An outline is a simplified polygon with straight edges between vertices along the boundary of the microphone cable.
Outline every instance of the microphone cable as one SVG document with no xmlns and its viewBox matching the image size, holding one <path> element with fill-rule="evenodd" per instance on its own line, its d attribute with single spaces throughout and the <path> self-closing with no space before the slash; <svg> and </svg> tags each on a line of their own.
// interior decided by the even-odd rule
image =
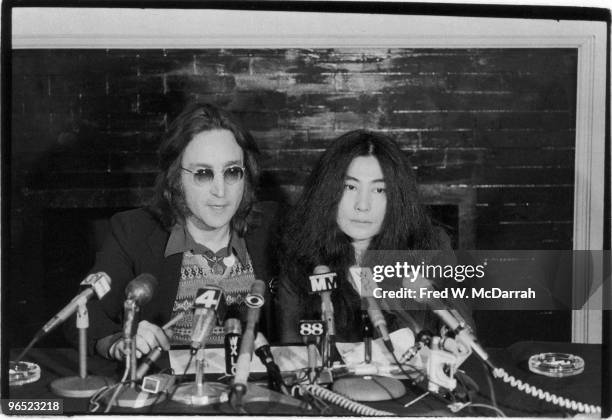
<svg viewBox="0 0 612 420">
<path fill-rule="evenodd" d="M 511 375 L 502 368 L 494 368 L 492 372 L 493 376 L 494 377 L 527 394 L 558 406 L 582 413 L 589 414 L 596 414 L 601 413 L 601 407 L 595 405 L 587 404 L 556 395 L 543 390 L 520 380 Z"/>
<path fill-rule="evenodd" d="M 383 416 L 388 417 L 397 415 L 393 413 L 375 409 L 360 403 L 354 401 L 334 392 L 315 384 L 299 385 L 309 393 L 315 396 L 362 416 Z"/>
<path fill-rule="evenodd" d="M 99 401 L 103 399 L 107 393 L 121 386 L 129 383 L 130 381 L 126 380 L 126 381 L 115 383 L 117 384 L 103 386 L 103 387 L 96 391 L 96 393 L 91 396 L 89 401 L 88 412 L 95 413 L 100 407 Z"/>
<path fill-rule="evenodd" d="M 407 379 L 411 380 L 415 383 L 424 379 L 427 377 L 426 373 L 412 366 L 408 365 L 411 372 L 416 374 L 418 375 L 416 379 L 411 379 L 411 377 L 409 373 L 405 370 L 403 365 L 401 364 L 397 358 L 397 357 L 393 351 L 389 350 L 389 347 L 386 348 L 390 351 L 395 363 L 402 373 L 402 374 L 406 376 Z M 442 385 L 436 384 L 440 386 Z"/>
<path fill-rule="evenodd" d="M 127 380 L 131 369 L 131 358 L 126 358 L 126 362 L 125 369 L 124 373 L 122 377 L 110 399 L 103 413 L 108 413 L 112 407 L 119 393 L 122 389 L 125 384 L 131 382 Z"/>
<path fill-rule="evenodd" d="M 411 378 L 408 372 L 404 369 L 404 365 L 401 364 L 392 350 L 390 352 L 396 364 L 402 373 L 407 379 L 412 381 L 412 384 L 420 388 L 422 387 L 418 383 L 426 379 L 440 388 L 444 389 L 445 387 L 437 382 L 430 379 L 427 374 L 425 370 L 422 370 L 410 365 L 406 365 L 411 373 L 417 374 L 417 378 Z M 453 393 L 451 391 L 449 394 L 451 397 L 451 404 L 456 404 L 457 402 Z M 449 401 L 433 392 L 432 395 L 440 399 L 446 403 Z M 471 403 L 469 400 L 466 404 L 459 409 L 463 408 Z M 390 350 L 388 345 L 386 350 Z M 417 398 L 420 399 L 421 397 Z"/>
<path fill-rule="evenodd" d="M 473 407 L 478 408 L 486 408 L 493 411 L 497 414 L 497 417 L 508 417 L 499 408 L 491 405 L 478 403 L 468 403 L 465 408 Z"/>
<path fill-rule="evenodd" d="M 190 352 L 190 356 L 187 363 L 183 373 L 180 377 L 182 378 L 186 376 L 188 370 L 192 362 L 194 356 L 195 355 Z M 174 396 L 176 392 L 179 387 L 179 383 L 177 383 L 171 393 L 169 394 L 168 399 L 171 400 Z"/>
<path fill-rule="evenodd" d="M 14 362 L 16 363 L 20 362 L 27 353 L 39 339 L 43 336 L 43 332 L 42 331 L 38 331 L 30 342 L 22 351 L 18 356 Z"/>
<path fill-rule="evenodd" d="M 496 398 L 494 387 L 492 380 L 493 374 L 488 364 L 487 364 L 483 361 L 482 360 L 482 365 L 484 372 L 485 370 L 485 375 L 487 382 L 490 394 L 490 399 L 494 408 L 499 409 Z"/>
<path fill-rule="evenodd" d="M 170 395 L 170 394 L 167 390 L 162 392 L 158 392 L 156 397 L 150 407 L 148 411 L 148 414 L 153 414 L 153 410 L 155 406 L 159 401 L 159 400 L 163 394 Z M 168 372 L 170 375 L 174 375 L 174 372 L 172 368 L 166 368 L 161 370 L 158 374 L 162 374 L 166 372 Z"/>
<path fill-rule="evenodd" d="M 237 404 L 234 398 L 233 403 L 231 398 L 230 397 L 230 406 L 237 414 L 248 415 L 249 415 L 248 411 L 244 408 L 244 404 L 243 403 Z"/>
</svg>

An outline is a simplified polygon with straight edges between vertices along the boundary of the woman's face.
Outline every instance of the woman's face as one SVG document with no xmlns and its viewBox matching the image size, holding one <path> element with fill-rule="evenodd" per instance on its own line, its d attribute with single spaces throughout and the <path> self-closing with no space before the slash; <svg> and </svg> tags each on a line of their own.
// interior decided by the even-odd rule
<svg viewBox="0 0 612 420">
<path fill-rule="evenodd" d="M 349 166 L 345 175 L 343 195 L 338 206 L 337 223 L 341 231 L 351 238 L 354 246 L 364 249 L 368 246 L 372 238 L 379 233 L 385 216 L 387 201 L 384 177 L 378 160 L 372 156 L 361 156 L 355 158 Z"/>
</svg>

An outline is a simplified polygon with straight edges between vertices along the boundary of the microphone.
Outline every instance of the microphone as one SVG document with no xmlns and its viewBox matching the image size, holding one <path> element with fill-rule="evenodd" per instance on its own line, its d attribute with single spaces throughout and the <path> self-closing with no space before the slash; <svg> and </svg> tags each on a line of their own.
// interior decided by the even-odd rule
<svg viewBox="0 0 612 420">
<path fill-rule="evenodd" d="M 275 364 L 273 356 L 271 352 L 269 343 L 265 337 L 261 332 L 258 332 L 255 339 L 254 343 L 255 353 L 259 358 L 264 365 L 267 366 L 271 363 Z"/>
<path fill-rule="evenodd" d="M 383 314 L 374 298 L 367 298 L 368 310 L 367 308 L 368 315 L 373 326 L 378 330 L 381 337 L 386 348 L 393 354 L 394 348 L 392 342 L 390 338 L 388 329 L 386 321 Z"/>
<path fill-rule="evenodd" d="M 153 296 L 158 283 L 155 277 L 148 273 L 142 273 L 127 284 L 125 291 L 127 299 L 132 300 L 139 306 L 142 306 L 149 302 Z"/>
<path fill-rule="evenodd" d="M 326 336 L 327 340 L 324 351 L 326 355 L 323 359 L 326 360 L 328 365 L 331 366 L 331 353 L 334 346 L 336 333 L 334 319 L 334 310 L 331 298 L 332 291 L 338 289 L 337 274 L 330 271 L 329 267 L 324 265 L 318 265 L 313 270 L 314 274 L 309 276 L 310 284 L 310 293 L 316 293 L 320 294 L 321 300 L 321 308 L 322 318 L 326 325 Z"/>
<path fill-rule="evenodd" d="M 71 376 L 54 379 L 50 384 L 51 391 L 60 396 L 77 398 L 92 397 L 101 387 L 110 385 L 112 379 L 101 376 L 87 375 L 87 332 L 89 325 L 89 318 L 86 305 L 88 300 L 94 296 L 101 298 L 109 292 L 111 280 L 104 271 L 88 275 L 80 284 L 87 288 L 79 294 L 46 324 L 39 331 L 18 357 L 17 361 L 21 360 L 29 350 L 40 337 L 54 328 L 76 312 L 76 326 L 78 330 L 78 358 L 79 372 L 78 376 Z"/>
<path fill-rule="evenodd" d="M 194 382 L 180 384 L 173 390 L 170 398 L 183 404 L 196 405 L 206 405 L 216 403 L 220 401 L 227 386 L 216 382 L 204 382 L 204 367 L 206 363 L 205 359 L 204 348 L 206 341 L 210 335 L 218 319 L 222 319 L 225 315 L 225 301 L 222 290 L 218 287 L 213 286 L 198 289 L 194 303 L 195 310 L 190 339 L 191 341 L 190 348 L 191 357 L 195 357 L 196 370 Z"/>
<path fill-rule="evenodd" d="M 222 298 L 223 292 L 219 287 L 213 286 L 198 289 L 194 303 L 195 312 L 190 339 L 191 354 L 194 355 L 199 349 L 204 347 L 207 339 L 216 323 L 219 316 L 218 312 L 225 302 Z"/>
<path fill-rule="evenodd" d="M 161 356 L 163 351 L 162 347 L 158 346 L 151 350 L 141 363 L 137 370 L 136 375 L 136 380 L 142 380 L 150 368 Z M 179 313 L 173 318 L 169 322 L 162 326 L 162 330 L 168 330 L 178 322 L 184 317 L 186 312 L 184 311 Z"/>
<path fill-rule="evenodd" d="M 124 352 L 126 367 L 130 373 L 130 378 L 134 383 L 137 377 L 136 350 L 134 337 L 138 326 L 137 318 L 140 311 L 140 306 L 144 305 L 150 301 L 157 286 L 157 281 L 155 277 L 148 273 L 142 273 L 128 283 L 125 289 L 126 299 L 124 302 L 124 317 L 123 328 Z M 126 401 L 132 397 L 125 396 Z"/>
<path fill-rule="evenodd" d="M 100 299 L 109 291 L 110 291 L 111 281 L 110 277 L 105 272 L 98 272 L 88 276 L 79 284 L 87 288 L 75 297 L 49 321 L 43 326 L 35 336 L 38 338 L 51 331 L 71 316 L 77 309 L 79 305 L 87 301 L 95 295 Z"/>
<path fill-rule="evenodd" d="M 79 306 L 84 304 L 95 295 L 100 299 L 110 291 L 111 279 L 105 272 L 98 272 L 87 276 L 79 285 L 87 287 L 74 298 L 52 318 L 36 333 L 28 345 L 24 348 L 15 361 L 19 362 L 38 340 L 46 334 L 54 329 L 70 317 L 77 310 Z"/>
<path fill-rule="evenodd" d="M 242 406 L 242 397 L 246 392 L 251 360 L 254 347 L 255 333 L 260 314 L 261 308 L 264 303 L 264 297 L 266 286 L 262 280 L 255 280 L 252 286 L 249 295 L 244 299 L 248 308 L 246 326 L 241 341 L 238 359 L 236 365 L 236 372 L 230 395 L 230 403 L 234 408 Z"/>
<path fill-rule="evenodd" d="M 275 362 L 268 341 L 262 333 L 258 332 L 254 344 L 255 349 L 254 351 L 266 368 L 268 379 L 268 387 L 275 391 L 284 393 L 285 395 L 289 395 L 290 393 L 283 380 L 279 367 Z"/>
<path fill-rule="evenodd" d="M 490 361 L 487 353 L 476 340 L 471 331 L 470 327 L 463 322 L 458 320 L 459 314 L 455 315 L 456 310 L 453 309 L 441 299 L 427 297 L 429 298 L 415 298 L 414 300 L 420 303 L 424 302 L 428 306 L 432 308 L 432 312 L 438 316 L 444 324 L 448 326 L 451 331 L 455 332 L 456 338 L 465 343 L 491 368 L 494 368 Z M 406 283 L 408 279 L 403 280 L 403 287 L 415 287 L 424 288 L 430 290 L 435 290 L 431 282 L 425 277 L 419 276 L 416 280 L 409 285 Z"/>
<path fill-rule="evenodd" d="M 128 283 L 125 290 L 126 298 L 124 305 L 124 314 L 123 337 L 127 340 L 131 339 L 135 334 L 137 326 L 136 317 L 140 307 L 148 303 L 151 299 L 157 286 L 157 281 L 155 277 L 148 273 L 142 273 Z"/>
<path fill-rule="evenodd" d="M 493 365 L 490 363 L 488 354 L 476 340 L 469 328 L 459 322 L 449 310 L 444 309 L 440 310 L 432 310 L 456 335 L 456 339 L 465 343 L 490 367 L 494 369 Z"/>
<path fill-rule="evenodd" d="M 239 320 L 235 318 L 227 318 L 224 324 L 225 336 L 224 340 L 225 358 L 226 375 L 235 375 L 236 371 L 236 365 L 238 357 L 238 350 L 239 350 L 242 328 Z"/>
<path fill-rule="evenodd" d="M 361 276 L 363 291 L 366 297 L 365 298 L 367 305 L 367 312 L 372 324 L 378 331 L 382 339 L 385 346 L 393 356 L 394 353 L 394 348 L 390 338 L 387 324 L 383 314 L 376 300 L 373 296 L 373 292 L 374 286 L 371 277 L 367 276 Z"/>
<path fill-rule="evenodd" d="M 314 383 L 316 379 L 316 346 L 320 343 L 320 338 L 323 334 L 325 330 L 325 325 L 322 321 L 316 320 L 299 320 L 299 333 L 304 343 L 307 347 L 308 353 L 308 358 L 309 378 L 311 383 Z"/>
<path fill-rule="evenodd" d="M 364 342 L 364 361 L 367 365 L 371 362 L 372 354 L 372 337 L 373 339 L 372 331 L 372 327 L 371 323 L 369 319 L 369 314 L 363 310 L 361 314 L 362 318 L 362 334 Z"/>
</svg>

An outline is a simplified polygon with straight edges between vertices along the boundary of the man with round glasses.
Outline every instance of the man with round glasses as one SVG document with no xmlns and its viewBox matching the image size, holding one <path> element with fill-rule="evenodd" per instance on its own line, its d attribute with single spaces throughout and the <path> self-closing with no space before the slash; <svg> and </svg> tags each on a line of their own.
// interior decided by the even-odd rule
<svg viewBox="0 0 612 420">
<path fill-rule="evenodd" d="M 216 285 L 222 289 L 229 316 L 244 319 L 247 309 L 244 299 L 256 277 L 270 284 L 275 272 L 271 259 L 276 210 L 275 203 L 255 202 L 254 192 L 259 176 L 257 158 L 259 151 L 252 137 L 231 114 L 208 104 L 191 104 L 171 124 L 158 150 L 160 167 L 154 190 L 154 197 L 147 207 L 116 214 L 111 220 L 111 231 L 96 259 L 92 272 L 105 271 L 112 279 L 112 288 L 105 299 L 88 303 L 90 315 L 89 351 L 120 361 L 125 353 L 121 327 L 125 286 L 141 273 L 151 273 L 158 281 L 157 289 L 151 301 L 142 307 L 135 341 L 138 357 L 159 346 L 167 350 L 171 344 L 189 344 L 193 320 L 193 303 L 199 288 Z M 267 299 L 260 324 L 263 333 L 273 338 L 271 299 Z M 207 339 L 207 344 L 223 344 L 223 330 L 216 329 Z M 185 316 L 170 329 L 164 330 L 160 327 L 181 313 Z M 67 322 L 69 339 L 76 343 L 77 333 L 73 322 Z"/>
</svg>

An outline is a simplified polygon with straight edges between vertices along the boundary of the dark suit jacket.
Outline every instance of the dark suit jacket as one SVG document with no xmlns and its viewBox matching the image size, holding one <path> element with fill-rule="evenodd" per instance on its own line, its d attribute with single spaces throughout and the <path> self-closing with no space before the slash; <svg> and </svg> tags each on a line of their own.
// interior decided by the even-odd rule
<svg viewBox="0 0 612 420">
<path fill-rule="evenodd" d="M 102 271 L 107 273 L 111 279 L 111 289 L 101 300 L 93 299 L 88 304 L 90 326 L 88 332 L 88 352 L 93 355 L 96 341 L 102 338 L 121 331 L 126 285 L 139 274 L 150 273 L 158 280 L 158 286 L 151 301 L 141 307 L 140 318 L 161 326 L 169 321 L 178 288 L 182 258 L 182 254 L 175 254 L 165 258 L 164 253 L 170 233 L 162 227 L 152 215 L 144 209 L 137 209 L 115 214 L 111 219 L 111 230 L 96 258 L 91 273 Z M 270 342 L 275 341 L 276 329 L 273 324 L 273 303 L 270 297 L 270 287 L 276 275 L 276 266 L 270 257 L 274 254 L 271 249 L 276 243 L 275 234 L 277 205 L 271 202 L 262 202 L 255 205 L 249 217 L 248 229 L 245 238 L 248 251 L 252 261 L 256 278 L 264 281 L 268 286 L 266 300 L 260 319 L 260 329 L 268 338 Z M 78 345 L 78 332 L 73 318 L 65 323 L 66 336 L 73 345 Z"/>
</svg>

